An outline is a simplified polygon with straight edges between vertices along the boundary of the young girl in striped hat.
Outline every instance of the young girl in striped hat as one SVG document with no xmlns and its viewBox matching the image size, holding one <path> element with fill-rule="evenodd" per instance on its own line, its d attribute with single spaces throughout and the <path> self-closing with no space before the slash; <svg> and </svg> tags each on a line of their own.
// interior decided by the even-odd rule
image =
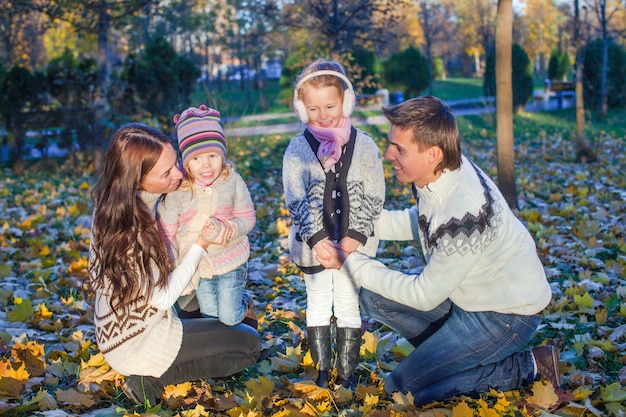
<svg viewBox="0 0 626 417">
<path fill-rule="evenodd" d="M 159 206 L 158 211 L 160 225 L 164 231 L 174 259 L 182 258 L 192 245 L 203 225 L 208 221 L 212 222 L 213 235 L 217 235 L 221 228 L 226 228 L 230 239 L 222 245 L 212 244 L 207 249 L 207 254 L 201 261 L 191 282 L 182 296 L 195 292 L 201 314 L 206 317 L 216 317 L 224 324 L 233 326 L 243 322 L 257 328 L 257 318 L 254 312 L 250 295 L 244 291 L 247 279 L 249 253 L 250 249 L 247 235 L 255 225 L 256 219 L 254 207 L 246 185 L 235 169 L 234 164 L 226 159 L 226 142 L 219 111 L 202 105 L 197 108 L 191 107 L 174 116 L 184 177 L 178 190 L 169 194 Z M 210 242 L 212 236 L 206 236 Z"/>
</svg>

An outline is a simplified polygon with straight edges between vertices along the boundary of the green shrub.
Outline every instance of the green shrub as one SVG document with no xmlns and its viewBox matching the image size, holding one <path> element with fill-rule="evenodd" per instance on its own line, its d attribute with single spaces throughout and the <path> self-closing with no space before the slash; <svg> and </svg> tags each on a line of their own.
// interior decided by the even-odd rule
<svg viewBox="0 0 626 417">
<path fill-rule="evenodd" d="M 552 50 L 551 56 L 549 61 L 548 74 L 548 78 L 551 80 L 559 80 L 557 81 L 565 80 L 568 74 L 571 67 L 571 62 L 567 52 L 559 49 Z"/>
<path fill-rule="evenodd" d="M 442 79 L 442 77 L 444 73 L 444 63 L 442 57 L 438 57 L 433 60 L 433 65 L 432 72 L 433 70 L 432 78 L 437 80 Z"/>
<path fill-rule="evenodd" d="M 607 94 L 607 107 L 618 108 L 626 106 L 626 52 L 622 46 L 615 44 L 610 44 L 608 51 Z M 598 108 L 601 100 L 600 93 L 602 58 L 602 40 L 599 39 L 588 44 L 584 52 L 583 80 L 585 103 L 589 103 L 594 108 Z"/>
<path fill-rule="evenodd" d="M 118 96 L 124 99 L 136 98 L 139 100 L 133 100 L 135 106 L 148 110 L 147 116 L 156 117 L 165 123 L 169 123 L 173 114 L 178 113 L 190 104 L 190 96 L 196 86 L 196 80 L 202 75 L 200 70 L 190 59 L 178 55 L 172 46 L 162 37 L 157 37 L 149 41 L 140 55 L 129 55 L 124 63 L 124 69 L 120 78 L 128 84 L 120 88 L 125 92 Z M 128 114 L 138 114 L 135 110 Z"/>
<path fill-rule="evenodd" d="M 390 90 L 402 90 L 407 98 L 418 96 L 423 91 L 429 86 L 430 78 L 430 74 L 426 60 L 419 50 L 412 46 L 398 53 L 394 54 L 383 63 L 384 74 L 384 78 Z"/>
<path fill-rule="evenodd" d="M 357 94 L 360 92 L 367 94 L 372 94 L 380 88 L 381 78 L 381 65 L 375 52 L 364 48 L 356 47 L 347 57 L 347 70 Z"/>
<path fill-rule="evenodd" d="M 532 96 L 533 91 L 532 70 L 530 60 L 524 49 L 519 44 L 512 44 L 512 72 L 513 106 L 514 109 L 522 108 L 529 100 Z M 495 96 L 496 92 L 495 67 L 495 48 L 493 48 L 487 53 L 486 60 L 486 66 L 483 86 L 483 90 L 486 96 Z"/>
</svg>

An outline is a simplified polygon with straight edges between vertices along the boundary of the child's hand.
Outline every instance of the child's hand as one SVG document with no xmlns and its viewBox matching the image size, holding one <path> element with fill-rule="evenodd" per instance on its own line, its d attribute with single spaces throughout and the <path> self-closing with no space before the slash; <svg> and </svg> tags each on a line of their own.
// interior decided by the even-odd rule
<svg viewBox="0 0 626 417">
<path fill-rule="evenodd" d="M 325 242 L 331 242 L 327 239 L 326 239 L 319 242 L 315 245 L 313 249 L 316 255 L 316 258 L 320 263 L 322 259 L 327 262 L 331 261 L 334 256 L 335 256 L 334 252 L 334 246 L 326 245 L 322 244 Z"/>
<path fill-rule="evenodd" d="M 340 269 L 349 253 L 341 249 L 339 245 L 334 243 L 327 239 L 315 245 L 314 249 L 316 253 L 316 258 L 318 262 L 327 269 Z"/>
<path fill-rule="evenodd" d="M 220 220 L 215 218 L 210 218 L 202 229 L 202 238 L 211 244 L 224 245 L 228 244 L 234 235 L 235 227 L 229 222 Z"/>
<path fill-rule="evenodd" d="M 214 240 L 219 234 L 221 227 L 219 220 L 214 218 L 209 218 L 205 224 L 202 230 L 201 234 L 204 239 L 210 242 Z"/>
</svg>

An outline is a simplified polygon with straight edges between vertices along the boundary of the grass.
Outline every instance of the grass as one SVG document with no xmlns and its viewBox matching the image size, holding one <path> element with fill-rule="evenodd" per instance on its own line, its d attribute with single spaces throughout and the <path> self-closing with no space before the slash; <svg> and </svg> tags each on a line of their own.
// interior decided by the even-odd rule
<svg viewBox="0 0 626 417">
<path fill-rule="evenodd" d="M 471 98 L 475 98 L 484 96 L 483 89 L 483 78 L 449 78 L 445 80 L 435 80 L 433 84 L 433 95 L 434 95 L 446 101 Z"/>
<path fill-rule="evenodd" d="M 223 82 L 220 86 L 213 84 L 206 89 L 201 85 L 192 97 L 192 102 L 197 104 L 204 103 L 221 111 L 224 118 L 238 118 L 242 116 L 263 114 L 264 113 L 274 114 L 292 112 L 289 100 L 283 97 L 291 97 L 292 91 L 281 93 L 278 81 L 271 80 L 265 82 L 264 93 L 267 103 L 267 108 L 264 112 L 259 103 L 259 91 L 252 82 L 250 86 L 242 85 L 239 81 Z M 449 78 L 445 80 L 436 80 L 433 85 L 433 94 L 445 100 L 452 100 L 474 98 L 483 96 L 482 86 L 483 80 L 479 78 Z"/>
<path fill-rule="evenodd" d="M 234 119 L 248 115 L 257 115 L 267 113 L 276 113 L 291 112 L 288 101 L 280 99 L 280 88 L 277 80 L 267 80 L 264 85 L 264 95 L 268 106 L 265 110 L 261 108 L 259 90 L 251 83 L 250 85 L 242 84 L 238 81 L 223 82 L 222 85 L 212 84 L 206 88 L 199 83 L 197 91 L 192 96 L 191 101 L 197 105 L 203 103 L 219 110 L 224 118 Z"/>
</svg>

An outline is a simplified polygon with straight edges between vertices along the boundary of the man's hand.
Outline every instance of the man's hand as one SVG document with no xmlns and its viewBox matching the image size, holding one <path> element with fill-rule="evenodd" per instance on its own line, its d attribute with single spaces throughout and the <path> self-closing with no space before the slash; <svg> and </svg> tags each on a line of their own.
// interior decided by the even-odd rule
<svg viewBox="0 0 626 417">
<path fill-rule="evenodd" d="M 327 269 L 340 269 L 342 266 L 349 253 L 341 249 L 339 245 L 329 240 L 324 240 L 315 245 L 314 249 L 316 253 L 316 258 L 318 262 Z"/>
<path fill-rule="evenodd" d="M 355 239 L 346 236 L 339 241 L 339 248 L 345 252 L 349 254 L 357 250 L 357 249 L 361 244 L 360 242 Z"/>
</svg>

